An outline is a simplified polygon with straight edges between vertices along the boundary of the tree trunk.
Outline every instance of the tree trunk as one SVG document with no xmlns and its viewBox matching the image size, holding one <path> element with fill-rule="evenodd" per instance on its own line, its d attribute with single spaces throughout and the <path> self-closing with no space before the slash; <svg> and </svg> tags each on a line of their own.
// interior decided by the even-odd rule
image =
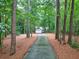
<svg viewBox="0 0 79 59">
<path fill-rule="evenodd" d="M 0 32 L 0 45 L 2 45 L 2 43 L 1 38 L 2 40 L 1 35 L 1 30 Z M 1 13 L 0 15 L 0 24 L 1 22 Z"/>
<path fill-rule="evenodd" d="M 27 38 L 31 37 L 30 36 L 30 21 L 31 20 L 27 19 Z"/>
<path fill-rule="evenodd" d="M 63 40 L 64 45 L 66 43 L 65 40 L 66 29 L 66 25 L 67 13 L 67 0 L 65 0 L 65 4 L 64 13 L 64 20 L 63 31 L 63 39 L 62 37 Z"/>
<path fill-rule="evenodd" d="M 11 33 L 11 42 L 10 55 L 11 55 L 15 54 L 16 50 L 16 3 L 17 5 L 16 0 L 13 0 L 13 3 L 12 8 L 13 6 L 12 11 L 12 20 Z"/>
<path fill-rule="evenodd" d="M 27 24 L 27 38 L 31 37 L 30 36 L 30 17 L 28 15 Z M 28 11 L 29 15 L 31 11 L 31 5 L 30 7 L 31 2 L 32 1 L 28 0 Z"/>
<path fill-rule="evenodd" d="M 1 13 L 0 15 L 0 24 L 1 22 Z"/>
<path fill-rule="evenodd" d="M 7 26 L 6 26 L 8 22 L 8 19 L 5 15 L 5 38 L 7 35 Z"/>
<path fill-rule="evenodd" d="M 25 24 L 26 21 L 24 19 L 24 33 L 25 35 L 25 30 L 26 30 L 25 26 L 26 22 Z"/>
<path fill-rule="evenodd" d="M 73 30 L 73 22 L 74 10 L 74 0 L 72 0 L 71 9 L 70 21 L 69 33 L 68 42 L 69 44 L 72 40 Z"/>
<path fill-rule="evenodd" d="M 59 40 L 59 33 L 60 29 L 59 29 L 60 17 L 60 0 L 56 0 L 57 9 L 56 7 L 57 11 L 56 22 L 56 33 L 55 38 Z"/>
</svg>

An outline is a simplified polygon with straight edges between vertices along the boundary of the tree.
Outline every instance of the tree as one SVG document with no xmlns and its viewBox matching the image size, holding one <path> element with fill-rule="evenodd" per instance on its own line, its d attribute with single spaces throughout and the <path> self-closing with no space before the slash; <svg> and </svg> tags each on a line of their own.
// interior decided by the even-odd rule
<svg viewBox="0 0 79 59">
<path fill-rule="evenodd" d="M 9 17 L 5 16 L 5 38 L 7 35 L 7 30 L 8 18 Z"/>
<path fill-rule="evenodd" d="M 2 45 L 1 38 L 2 40 L 1 35 L 1 29 L 0 32 L 0 46 Z M 1 13 L 0 15 L 0 24 L 1 22 Z"/>
<path fill-rule="evenodd" d="M 65 43 L 65 39 L 66 29 L 66 25 L 67 13 L 67 0 L 65 0 L 64 11 L 64 20 L 63 31 L 63 38 L 62 38 L 64 45 Z"/>
<path fill-rule="evenodd" d="M 27 38 L 31 37 L 30 36 L 30 21 L 31 20 L 27 19 L 27 28 L 26 26 L 27 30 Z"/>
<path fill-rule="evenodd" d="M 10 51 L 10 55 L 13 55 L 16 51 L 16 0 L 13 0 L 12 7 L 13 7 L 12 10 L 12 19 L 11 23 L 12 21 L 11 32 L 11 46 Z"/>
<path fill-rule="evenodd" d="M 59 29 L 60 17 L 60 0 L 56 0 L 56 4 L 57 8 L 56 7 L 57 11 L 56 22 L 56 33 L 55 38 L 59 40 L 59 33 L 60 29 Z"/>
<path fill-rule="evenodd" d="M 70 22 L 69 33 L 68 42 L 69 44 L 72 40 L 73 32 L 73 22 L 74 10 L 74 0 L 72 0 L 71 7 L 71 11 L 70 18 Z"/>
<path fill-rule="evenodd" d="M 1 22 L 1 12 L 0 14 L 0 24 Z"/>
<path fill-rule="evenodd" d="M 29 15 L 27 21 L 27 28 L 26 26 L 27 30 L 27 38 L 31 37 L 30 36 L 30 18 L 31 6 L 31 0 L 28 0 L 28 13 Z"/>
</svg>

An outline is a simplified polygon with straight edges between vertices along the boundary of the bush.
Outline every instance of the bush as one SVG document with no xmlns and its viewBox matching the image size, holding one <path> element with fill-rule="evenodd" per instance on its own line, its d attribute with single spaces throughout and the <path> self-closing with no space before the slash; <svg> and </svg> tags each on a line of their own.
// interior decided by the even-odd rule
<svg viewBox="0 0 79 59">
<path fill-rule="evenodd" d="M 73 48 L 79 48 L 79 42 L 78 42 L 74 40 L 73 40 L 68 44 Z"/>
<path fill-rule="evenodd" d="M 5 30 L 5 25 L 2 23 L 0 23 L 0 28 L 1 38 L 5 37 L 4 36 Z"/>
</svg>

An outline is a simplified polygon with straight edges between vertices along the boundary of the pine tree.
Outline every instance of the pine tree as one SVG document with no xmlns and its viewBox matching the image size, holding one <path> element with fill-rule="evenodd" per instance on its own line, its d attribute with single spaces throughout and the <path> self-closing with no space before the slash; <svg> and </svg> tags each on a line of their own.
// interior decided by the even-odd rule
<svg viewBox="0 0 79 59">
<path fill-rule="evenodd" d="M 2 45 L 1 38 L 1 30 L 0 33 L 0 47 Z M 1 13 L 0 15 L 0 24 L 1 22 Z"/>
<path fill-rule="evenodd" d="M 64 11 L 64 20 L 63 31 L 63 38 L 62 38 L 64 45 L 66 43 L 65 40 L 66 29 L 66 25 L 67 13 L 67 0 L 65 0 Z"/>
<path fill-rule="evenodd" d="M 71 7 L 71 11 L 70 18 L 70 22 L 69 33 L 68 42 L 69 44 L 72 40 L 73 30 L 73 22 L 74 10 L 74 0 L 72 0 Z"/>
<path fill-rule="evenodd" d="M 12 30 L 11 35 L 11 42 L 10 55 L 11 55 L 15 54 L 16 50 L 16 0 L 13 0 L 12 8 L 13 6 L 12 11 L 12 23 L 11 32 Z"/>
<path fill-rule="evenodd" d="M 56 4 L 57 8 L 56 7 L 57 11 L 56 22 L 56 34 L 55 38 L 59 40 L 59 33 L 60 29 L 59 29 L 60 17 L 60 0 L 56 0 Z"/>
</svg>

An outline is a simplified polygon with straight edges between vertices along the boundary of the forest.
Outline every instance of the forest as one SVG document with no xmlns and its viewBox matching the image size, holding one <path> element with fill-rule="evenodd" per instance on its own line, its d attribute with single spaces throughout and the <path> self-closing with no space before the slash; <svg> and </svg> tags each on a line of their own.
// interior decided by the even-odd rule
<svg viewBox="0 0 79 59">
<path fill-rule="evenodd" d="M 42 27 L 43 29 L 43 33 L 53 33 L 55 36 L 55 38 L 59 43 L 64 45 L 69 44 L 70 47 L 77 49 L 79 49 L 79 0 L 0 0 L 0 49 L 3 48 L 4 44 L 3 46 L 3 42 L 8 35 L 11 35 L 11 42 L 10 51 L 10 55 L 13 55 L 16 51 L 16 36 L 18 36 L 22 34 L 26 34 L 27 39 L 28 38 L 32 37 L 32 34 L 36 34 L 35 33 L 36 28 L 38 28 Z M 67 39 L 66 40 L 66 35 L 69 38 Z M 51 37 L 53 37 L 52 35 Z"/>
</svg>

